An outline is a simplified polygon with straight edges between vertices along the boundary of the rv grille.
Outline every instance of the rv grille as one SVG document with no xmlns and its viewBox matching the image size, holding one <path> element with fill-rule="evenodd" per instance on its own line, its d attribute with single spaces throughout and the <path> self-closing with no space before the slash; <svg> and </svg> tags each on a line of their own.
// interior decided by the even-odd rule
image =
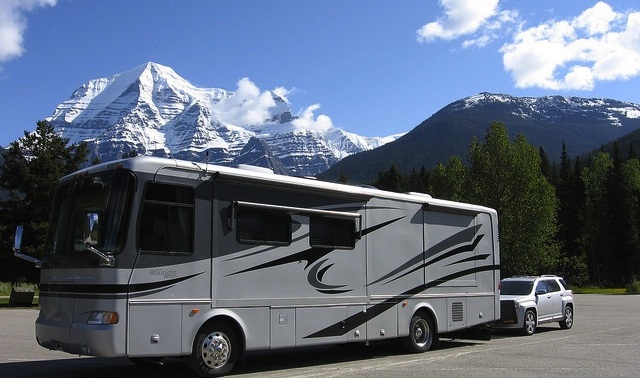
<svg viewBox="0 0 640 378">
<path fill-rule="evenodd" d="M 460 322 L 464 321 L 464 316 L 463 303 L 461 302 L 453 302 L 451 311 L 452 317 L 452 322 Z"/>
</svg>

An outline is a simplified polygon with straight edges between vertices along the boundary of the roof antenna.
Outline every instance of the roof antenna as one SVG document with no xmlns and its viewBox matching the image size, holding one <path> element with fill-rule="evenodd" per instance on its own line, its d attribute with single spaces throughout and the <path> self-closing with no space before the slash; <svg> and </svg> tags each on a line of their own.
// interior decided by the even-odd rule
<svg viewBox="0 0 640 378">
<path fill-rule="evenodd" d="M 209 154 L 209 150 L 207 149 L 205 153 L 206 160 L 205 161 L 205 174 L 208 173 Z"/>
</svg>

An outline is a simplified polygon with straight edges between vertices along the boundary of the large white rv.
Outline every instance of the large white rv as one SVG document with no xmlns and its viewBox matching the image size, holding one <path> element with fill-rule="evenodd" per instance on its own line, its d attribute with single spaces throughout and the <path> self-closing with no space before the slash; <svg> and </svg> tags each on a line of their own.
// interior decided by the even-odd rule
<svg viewBox="0 0 640 378">
<path fill-rule="evenodd" d="M 264 172 L 150 157 L 139 157 L 92 166 L 62 179 L 57 190 L 42 260 L 25 256 L 41 266 L 40 311 L 36 324 L 36 339 L 42 347 L 80 355 L 157 359 L 168 356 L 186 356 L 191 370 L 203 377 L 227 374 L 246 351 L 399 338 L 408 352 L 426 352 L 441 334 L 482 326 L 499 319 L 499 251 L 497 213 L 490 208 L 435 199 L 425 194 L 399 194 L 379 190 L 276 175 Z M 17 234 L 15 254 L 24 258 L 19 246 L 21 228 Z"/>
</svg>

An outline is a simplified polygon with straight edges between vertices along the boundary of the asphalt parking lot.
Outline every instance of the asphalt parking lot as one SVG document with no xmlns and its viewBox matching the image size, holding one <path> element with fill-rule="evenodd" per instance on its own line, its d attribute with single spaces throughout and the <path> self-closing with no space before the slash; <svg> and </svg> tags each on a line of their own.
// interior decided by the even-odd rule
<svg viewBox="0 0 640 378">
<path fill-rule="evenodd" d="M 423 377 L 640 377 L 640 295 L 605 296 L 601 295 L 576 295 L 575 326 L 569 330 L 561 330 L 557 324 L 541 325 L 535 335 L 527 337 L 504 332 L 494 332 L 491 341 L 474 341 L 443 339 L 439 347 L 424 354 L 412 355 L 401 354 L 391 343 L 381 343 L 370 346 L 335 346 L 255 353 L 248 355 L 245 366 L 232 375 L 242 377 L 401 377 L 406 378 Z M 163 366 L 136 365 L 124 359 L 108 359 L 68 355 L 61 352 L 49 351 L 38 346 L 34 339 L 34 324 L 38 310 L 0 308 L 0 377 L 14 378 L 33 377 L 61 378 L 76 377 L 109 377 L 128 378 L 146 376 L 157 378 L 191 376 L 184 359 L 168 359 Z"/>
</svg>

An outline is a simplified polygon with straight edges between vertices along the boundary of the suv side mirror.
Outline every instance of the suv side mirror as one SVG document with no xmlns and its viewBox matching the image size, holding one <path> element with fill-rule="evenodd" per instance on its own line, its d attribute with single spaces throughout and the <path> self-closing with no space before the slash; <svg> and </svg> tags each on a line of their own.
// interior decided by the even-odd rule
<svg viewBox="0 0 640 378">
<path fill-rule="evenodd" d="M 535 295 L 536 294 L 537 295 L 542 295 L 547 294 L 547 291 L 543 288 L 538 288 L 537 287 Z"/>
</svg>

